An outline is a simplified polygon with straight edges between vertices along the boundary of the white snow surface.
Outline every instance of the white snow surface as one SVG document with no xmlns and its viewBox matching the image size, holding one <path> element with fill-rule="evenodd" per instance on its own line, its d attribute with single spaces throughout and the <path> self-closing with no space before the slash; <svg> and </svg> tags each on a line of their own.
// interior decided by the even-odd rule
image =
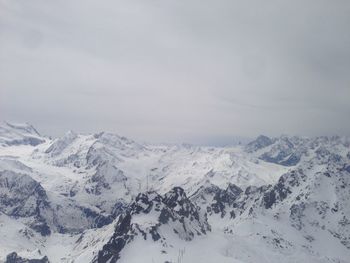
<svg viewBox="0 0 350 263">
<path fill-rule="evenodd" d="M 282 146 L 278 142 L 253 152 L 246 152 L 243 146 L 227 147 L 205 147 L 182 145 L 176 146 L 141 144 L 127 138 L 109 133 L 89 134 L 77 134 L 71 131 L 61 138 L 51 139 L 43 137 L 30 124 L 4 124 L 0 128 L 0 172 L 7 176 L 11 175 L 9 171 L 22 176 L 23 180 L 32 180 L 39 183 L 46 192 L 49 203 L 53 206 L 85 207 L 104 215 L 114 214 L 116 203 L 129 204 L 140 192 L 155 191 L 162 195 L 178 186 L 184 189 L 188 197 L 194 195 L 198 189 L 213 185 L 223 189 L 232 183 L 245 191 L 247 187 L 260 187 L 266 185 L 276 185 L 282 175 L 295 172 L 306 176 L 299 185 L 291 187 L 292 193 L 269 209 L 257 205 L 263 197 L 256 195 L 256 199 L 249 197 L 242 212 L 234 218 L 217 214 L 207 215 L 211 230 L 205 235 L 196 236 L 192 241 L 184 241 L 164 226 L 161 231 L 168 240 L 169 247 L 165 248 L 158 242 L 138 236 L 121 250 L 119 262 L 131 263 L 148 262 L 230 262 L 234 263 L 263 262 L 332 262 L 345 263 L 350 261 L 350 171 L 340 171 L 341 164 L 333 165 L 331 159 L 340 156 L 344 166 L 349 165 L 350 150 L 348 138 L 330 138 L 324 137 L 315 139 L 299 138 L 295 144 L 302 142 L 303 149 L 300 162 L 293 166 L 285 166 L 261 160 L 259 156 L 265 152 L 275 157 Z M 29 218 L 10 216 L 7 207 L 0 214 L 0 262 L 6 260 L 6 255 L 15 251 L 23 258 L 42 258 L 45 254 L 51 262 L 92 262 L 103 247 L 113 235 L 118 216 L 110 223 L 98 228 L 91 226 L 77 232 L 60 233 L 54 229 L 50 235 L 44 236 L 29 227 Z M 158 223 L 154 214 L 136 216 L 132 221 L 145 227 Z M 2 185 L 0 189 L 0 197 L 4 199 L 11 195 L 8 185 Z M 299 206 L 301 215 L 295 222 L 291 218 L 291 208 Z M 207 196 L 199 206 L 204 210 L 214 198 Z M 74 211 L 74 207 L 65 211 Z M 323 175 L 330 172 L 330 177 Z"/>
</svg>

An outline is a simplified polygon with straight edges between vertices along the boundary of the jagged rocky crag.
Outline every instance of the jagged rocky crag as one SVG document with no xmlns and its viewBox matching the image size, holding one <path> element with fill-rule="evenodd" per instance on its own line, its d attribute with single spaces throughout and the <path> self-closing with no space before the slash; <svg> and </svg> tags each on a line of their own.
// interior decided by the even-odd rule
<svg viewBox="0 0 350 263">
<path fill-rule="evenodd" d="M 30 125 L 5 123 L 0 130 L 0 235 L 0 261 L 11 262 L 225 262 L 346 262 L 350 256 L 350 152 L 350 139 L 342 137 L 326 137 L 308 138 L 283 136 L 276 138 L 261 136 L 245 146 L 218 148 L 186 145 L 172 146 L 140 144 L 124 137 L 107 133 L 81 135 L 70 131 L 63 138 L 52 139 L 42 136 Z"/>
<path fill-rule="evenodd" d="M 174 235 L 183 241 L 190 241 L 196 236 L 205 235 L 207 231 L 210 231 L 210 227 L 207 221 L 206 214 L 201 212 L 199 207 L 196 207 L 187 197 L 182 188 L 176 187 L 169 192 L 162 196 L 154 192 L 148 192 L 144 194 L 139 194 L 129 208 L 127 212 L 119 216 L 113 236 L 98 254 L 93 262 L 116 262 L 120 257 L 120 253 L 124 247 L 131 243 L 137 238 L 148 240 L 159 243 L 163 253 L 166 253 L 168 247 L 171 246 L 171 241 Z M 168 231 L 164 231 L 164 228 L 168 228 Z"/>
</svg>

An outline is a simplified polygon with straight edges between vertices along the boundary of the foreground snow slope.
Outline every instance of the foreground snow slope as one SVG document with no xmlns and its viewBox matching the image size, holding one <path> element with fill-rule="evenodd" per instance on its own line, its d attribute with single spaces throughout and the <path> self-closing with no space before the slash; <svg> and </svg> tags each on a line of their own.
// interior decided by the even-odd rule
<svg viewBox="0 0 350 263">
<path fill-rule="evenodd" d="M 349 138 L 333 137 L 306 138 L 282 136 L 278 138 L 259 137 L 246 146 L 228 147 L 202 147 L 186 145 L 173 146 L 141 144 L 127 138 L 109 133 L 87 134 L 77 134 L 71 131 L 60 138 L 52 139 L 41 136 L 30 124 L 15 124 L 5 123 L 0 128 L 0 237 L 0 261 L 11 262 L 22 262 L 26 259 L 48 260 L 52 262 L 274 262 L 348 262 L 350 255 L 350 146 Z"/>
</svg>

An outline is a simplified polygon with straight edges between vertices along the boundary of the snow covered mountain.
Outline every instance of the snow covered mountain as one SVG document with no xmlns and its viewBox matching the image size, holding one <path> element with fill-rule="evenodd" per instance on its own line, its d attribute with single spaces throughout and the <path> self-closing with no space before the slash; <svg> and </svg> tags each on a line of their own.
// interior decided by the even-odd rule
<svg viewBox="0 0 350 263">
<path fill-rule="evenodd" d="M 104 132 L 96 134 L 80 134 L 70 131 L 61 138 L 52 139 L 41 136 L 30 124 L 15 124 L 5 123 L 0 126 L 0 237 L 0 262 L 198 262 L 349 262 L 350 252 L 350 139 L 342 137 L 323 137 L 311 138 L 283 136 L 276 138 L 261 136 L 244 146 L 228 147 L 204 147 L 185 145 L 170 146 L 164 145 L 141 144 L 124 137 Z"/>
<path fill-rule="evenodd" d="M 32 125 L 28 124 L 19 124 L 4 122 L 0 127 L 0 145 L 2 146 L 21 145 L 30 145 L 35 146 L 45 141 L 46 140 L 39 135 L 39 134 Z"/>
</svg>

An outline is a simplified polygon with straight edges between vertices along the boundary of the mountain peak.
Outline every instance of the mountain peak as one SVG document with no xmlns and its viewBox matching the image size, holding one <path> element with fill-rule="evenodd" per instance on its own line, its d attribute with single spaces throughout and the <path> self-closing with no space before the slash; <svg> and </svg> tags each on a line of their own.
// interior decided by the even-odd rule
<svg viewBox="0 0 350 263">
<path fill-rule="evenodd" d="M 4 146 L 21 145 L 30 145 L 35 146 L 39 144 L 44 142 L 45 140 L 30 123 L 17 123 L 3 122 L 0 126 L 0 145 Z"/>
<path fill-rule="evenodd" d="M 250 152 L 254 152 L 261 149 L 266 147 L 272 144 L 273 142 L 274 141 L 270 138 L 264 135 L 259 135 L 255 140 L 251 142 L 246 145 L 246 151 Z"/>
</svg>

